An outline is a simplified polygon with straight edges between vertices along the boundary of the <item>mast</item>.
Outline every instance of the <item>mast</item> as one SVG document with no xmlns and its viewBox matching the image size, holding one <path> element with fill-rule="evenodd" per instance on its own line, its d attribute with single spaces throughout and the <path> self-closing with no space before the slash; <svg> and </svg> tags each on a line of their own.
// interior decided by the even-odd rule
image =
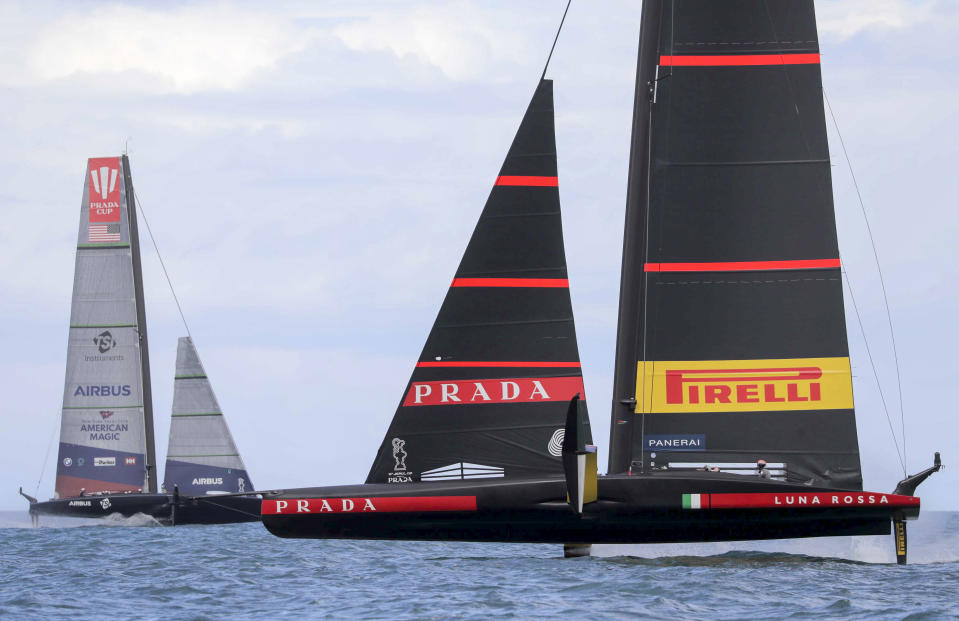
<svg viewBox="0 0 959 621">
<path fill-rule="evenodd" d="M 662 0 L 643 0 L 634 100 L 634 108 L 628 179 L 620 295 L 610 434 L 608 473 L 624 473 L 630 468 L 636 391 L 635 360 L 642 359 L 644 334 L 643 324 L 636 322 L 634 318 L 644 316 L 644 273 L 641 265 L 633 257 L 646 255 L 649 194 L 649 132 L 652 91 L 654 87 Z"/>
<path fill-rule="evenodd" d="M 128 156 L 124 153 L 122 160 L 125 190 L 128 203 L 128 214 L 133 270 L 133 277 L 137 324 L 140 352 L 140 358 L 146 453 L 146 492 L 157 493 L 157 481 L 151 383 L 149 361 L 147 330 L 142 278 L 142 273 L 136 212 L 136 202 Z"/>
</svg>

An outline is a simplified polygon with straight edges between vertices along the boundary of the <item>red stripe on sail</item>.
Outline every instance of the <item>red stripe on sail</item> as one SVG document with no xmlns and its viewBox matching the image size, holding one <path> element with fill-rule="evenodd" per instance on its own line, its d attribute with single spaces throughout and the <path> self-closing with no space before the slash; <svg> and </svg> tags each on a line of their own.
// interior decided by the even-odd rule
<svg viewBox="0 0 959 621">
<path fill-rule="evenodd" d="M 416 363 L 417 367 L 505 367 L 540 368 L 581 368 L 581 362 L 556 362 L 534 361 L 426 361 Z"/>
<path fill-rule="evenodd" d="M 520 186 L 543 187 L 558 187 L 558 177 L 554 176 L 498 176 L 494 185 L 501 186 Z"/>
<path fill-rule="evenodd" d="M 644 272 L 699 272 L 722 271 L 757 271 L 778 270 L 840 268 L 840 259 L 797 260 L 785 261 L 754 261 L 732 262 L 692 262 L 662 263 L 645 263 Z"/>
<path fill-rule="evenodd" d="M 816 52 L 806 54 L 760 54 L 738 55 L 714 55 L 660 56 L 660 66 L 692 66 L 696 67 L 719 66 L 762 66 L 785 65 L 820 64 L 820 55 Z"/>
<path fill-rule="evenodd" d="M 709 494 L 709 507 L 713 509 L 771 508 L 857 507 L 920 507 L 919 497 L 865 492 L 836 492 L 834 493 L 749 493 L 735 494 L 717 493 Z"/>
<path fill-rule="evenodd" d="M 567 279 L 548 279 L 526 278 L 454 278 L 450 287 L 502 287 L 525 288 L 568 288 L 569 284 Z"/>
<path fill-rule="evenodd" d="M 381 513 L 416 512 L 477 511 L 476 496 L 425 496 L 423 497 L 375 497 L 280 499 L 264 499 L 261 504 L 261 515 L 362 513 L 369 514 Z"/>
</svg>

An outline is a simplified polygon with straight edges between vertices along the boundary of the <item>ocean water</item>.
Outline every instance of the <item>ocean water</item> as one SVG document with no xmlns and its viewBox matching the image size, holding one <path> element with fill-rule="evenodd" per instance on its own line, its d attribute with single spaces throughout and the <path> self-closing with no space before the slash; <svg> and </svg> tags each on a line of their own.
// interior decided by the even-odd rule
<svg viewBox="0 0 959 621">
<path fill-rule="evenodd" d="M 919 521 L 909 523 L 910 566 L 895 566 L 891 536 L 709 544 L 594 546 L 592 558 L 563 559 L 561 546 L 451 543 L 284 540 L 273 537 L 258 523 L 217 526 L 158 527 L 148 517 L 87 522 L 45 519 L 41 528 L 31 529 L 25 513 L 0 513 L 0 619 L 296 619 L 313 618 L 400 619 L 577 618 L 618 619 L 649 618 L 672 619 L 954 619 L 959 618 L 959 513 L 925 512 Z"/>
</svg>

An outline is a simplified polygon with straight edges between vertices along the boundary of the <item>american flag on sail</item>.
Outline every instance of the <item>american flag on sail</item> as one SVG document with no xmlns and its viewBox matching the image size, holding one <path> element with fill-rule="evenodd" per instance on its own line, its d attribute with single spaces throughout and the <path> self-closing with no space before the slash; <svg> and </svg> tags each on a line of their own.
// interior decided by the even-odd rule
<svg viewBox="0 0 959 621">
<path fill-rule="evenodd" d="M 120 224 L 89 224 L 89 242 L 93 243 L 116 242 L 120 241 Z"/>
</svg>

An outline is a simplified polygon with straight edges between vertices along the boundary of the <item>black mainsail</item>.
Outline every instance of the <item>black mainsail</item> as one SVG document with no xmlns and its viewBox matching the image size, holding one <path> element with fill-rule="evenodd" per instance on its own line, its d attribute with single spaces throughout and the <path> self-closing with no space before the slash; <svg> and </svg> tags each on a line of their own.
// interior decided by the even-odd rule
<svg viewBox="0 0 959 621">
<path fill-rule="evenodd" d="M 585 399 L 569 291 L 558 189 L 552 81 L 541 79 L 502 166 L 367 479 L 368 483 L 562 475 L 561 446 L 568 401 L 578 393 Z"/>
<path fill-rule="evenodd" d="M 609 472 L 645 471 L 673 463 L 699 462 L 732 467 L 762 459 L 778 464 L 778 472 L 789 481 L 851 489 L 862 487 L 850 373 L 813 0 L 646 0 L 637 78 L 611 434 Z"/>
</svg>

